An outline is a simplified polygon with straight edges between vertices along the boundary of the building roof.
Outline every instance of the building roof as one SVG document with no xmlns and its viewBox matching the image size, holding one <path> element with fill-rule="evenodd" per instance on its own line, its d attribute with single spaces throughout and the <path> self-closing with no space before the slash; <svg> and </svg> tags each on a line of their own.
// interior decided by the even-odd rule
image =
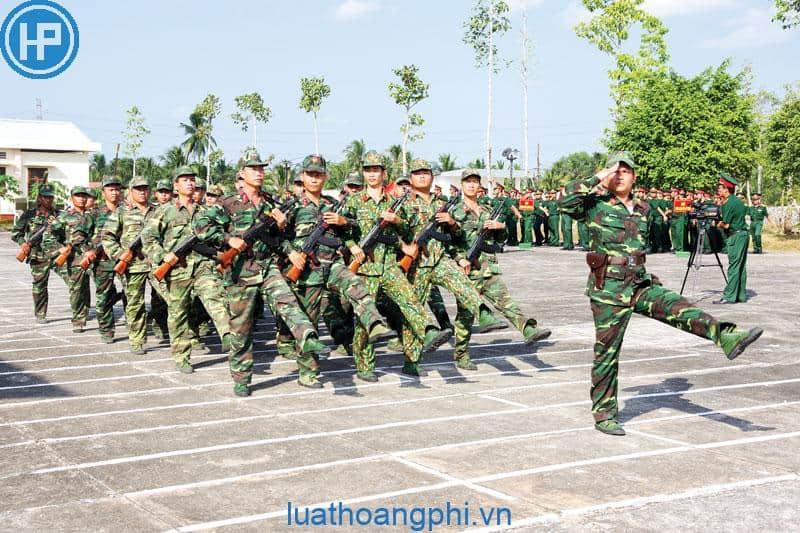
<svg viewBox="0 0 800 533">
<path fill-rule="evenodd" d="M 91 141 L 73 122 L 66 122 L 35 120 L 0 119 L 0 148 L 54 151 L 99 152 L 102 144 Z"/>
</svg>

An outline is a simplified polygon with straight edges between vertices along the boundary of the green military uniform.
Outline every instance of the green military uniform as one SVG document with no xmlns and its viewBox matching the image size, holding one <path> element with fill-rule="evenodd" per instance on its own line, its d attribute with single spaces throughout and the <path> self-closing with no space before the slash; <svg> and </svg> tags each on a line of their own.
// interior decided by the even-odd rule
<svg viewBox="0 0 800 533">
<path fill-rule="evenodd" d="M 597 176 L 588 179 L 573 181 L 567 185 L 567 195 L 558 202 L 562 210 L 578 220 L 586 221 L 591 236 L 592 252 L 586 256 L 591 268 L 586 290 L 594 318 L 596 334 L 591 390 L 592 412 L 598 429 L 604 432 L 620 435 L 624 433 L 616 420 L 617 415 L 618 359 L 623 337 L 632 313 L 644 315 L 710 340 L 722 346 L 728 356 L 733 358 L 744 349 L 742 342 L 751 342 L 761 334 L 751 331 L 749 336 L 738 331 L 733 323 L 720 321 L 696 307 L 676 293 L 661 286 L 657 279 L 646 272 L 644 265 L 648 234 L 649 206 L 646 201 L 634 200 L 631 210 L 610 194 L 594 191 L 600 180 Z M 625 152 L 610 155 L 607 168 L 621 162 L 634 169 L 633 159 Z"/>
<path fill-rule="evenodd" d="M 533 228 L 535 215 L 534 212 L 534 201 L 532 195 L 526 195 L 520 199 L 519 206 L 520 213 L 522 218 L 521 222 L 522 230 L 522 243 L 530 246 L 533 242 Z"/>
<path fill-rule="evenodd" d="M 96 311 L 100 334 L 106 342 L 110 342 L 114 337 L 115 325 L 113 307 L 118 298 L 115 282 L 115 274 L 113 270 L 115 263 L 112 256 L 103 249 L 97 252 L 97 257 L 92 266 L 95 281 Z M 102 205 L 96 206 L 92 213 L 95 221 L 95 232 L 92 238 L 92 246 L 96 249 L 102 245 L 102 231 L 107 221 L 112 218 L 117 209 L 109 209 L 105 201 Z M 102 186 L 122 185 L 120 179 L 115 176 L 107 176 L 102 181 Z"/>
<path fill-rule="evenodd" d="M 516 246 L 519 244 L 518 235 L 518 228 L 519 222 L 512 207 L 518 210 L 519 206 L 518 200 L 505 196 L 504 201 L 506 208 L 506 214 L 505 221 L 508 233 L 507 244 L 510 246 Z"/>
<path fill-rule="evenodd" d="M 547 244 L 549 241 L 549 227 L 547 223 L 548 215 L 545 211 L 546 207 L 547 201 L 541 198 L 536 198 L 534 208 L 534 223 L 533 228 L 535 239 L 535 246 L 541 246 Z"/>
<path fill-rule="evenodd" d="M 758 206 L 751 206 L 747 208 L 747 214 L 750 218 L 750 233 L 753 243 L 753 252 L 757 254 L 762 254 L 762 234 L 764 222 L 768 215 L 768 211 L 766 206 L 760 205 Z"/>
<path fill-rule="evenodd" d="M 145 256 L 140 245 L 123 275 L 123 286 L 127 301 L 125 308 L 129 344 L 132 352 L 138 354 L 144 353 L 143 347 L 146 341 L 147 312 L 145 301 L 145 289 L 148 281 L 151 287 L 151 307 L 156 297 L 162 301 L 167 295 L 166 281 L 159 281 L 151 274 L 152 266 L 149 258 Z M 124 203 L 108 218 L 101 229 L 101 239 L 106 254 L 116 262 L 142 234 L 145 224 L 156 212 L 159 206 L 148 204 L 142 209 L 132 203 Z M 133 177 L 129 184 L 130 188 L 148 186 L 148 180 L 143 177 Z M 163 323 L 160 327 L 167 329 L 167 324 Z M 166 312 L 163 319 L 166 323 Z"/>
<path fill-rule="evenodd" d="M 419 301 L 427 301 L 431 287 L 438 286 L 443 287 L 453 294 L 459 307 L 465 311 L 460 327 L 456 329 L 456 345 L 468 345 L 470 339 L 459 339 L 471 330 L 472 322 L 467 323 L 467 317 L 475 318 L 480 314 L 481 298 L 471 281 L 464 272 L 450 256 L 445 243 L 435 239 L 430 239 L 423 249 L 419 250 L 417 258 L 409 272 L 409 279 Z M 446 202 L 432 198 L 428 201 L 420 195 L 415 195 L 405 204 L 405 211 L 408 217 L 407 222 L 410 235 L 417 235 L 428 223 Z M 457 242 L 464 239 L 460 226 L 456 224 L 452 226 L 441 224 L 437 231 L 450 237 L 451 241 Z M 471 369 L 476 368 L 469 360 L 469 354 L 463 351 L 453 353 L 459 366 Z M 430 170 L 430 166 L 425 160 L 414 160 L 410 168 L 411 172 L 426 170 Z M 406 329 L 403 333 L 403 340 L 412 333 Z"/>
<path fill-rule="evenodd" d="M 393 237 L 407 237 L 407 229 L 401 223 L 398 227 L 390 224 L 383 232 L 384 240 L 376 245 L 371 256 L 360 266 L 357 272 L 366 286 L 368 293 L 375 298 L 380 291 L 397 305 L 414 339 L 404 334 L 405 355 L 407 363 L 418 363 L 424 343 L 434 348 L 446 340 L 416 297 L 414 290 L 397 264 L 396 254 L 400 247 L 399 239 L 393 243 Z M 390 208 L 395 199 L 383 191 L 376 201 L 366 191 L 348 196 L 342 215 L 355 221 L 354 232 L 345 244 L 349 250 L 358 244 L 356 239 L 366 235 L 381 218 L 381 214 Z M 374 373 L 375 361 L 374 346 L 368 342 L 368 332 L 361 324 L 357 324 L 353 342 L 353 349 L 359 378 L 371 381 L 376 380 Z M 380 154 L 371 150 L 363 158 L 362 167 L 384 167 Z M 405 219 L 405 212 L 402 208 L 398 214 L 401 219 Z M 427 342 L 435 336 L 434 343 Z"/>
<path fill-rule="evenodd" d="M 31 247 L 26 260 L 30 266 L 32 277 L 32 292 L 35 315 L 39 323 L 45 323 L 48 305 L 48 284 L 50 272 L 54 268 L 69 286 L 64 267 L 60 269 L 54 265 L 52 261 L 58 254 L 59 243 L 49 227 L 45 231 L 39 244 Z M 21 247 L 44 225 L 52 225 L 57 217 L 57 211 L 53 208 L 49 210 L 38 207 L 25 211 L 16 221 L 11 233 L 11 239 Z M 39 189 L 39 196 L 53 197 L 54 193 L 50 187 L 44 186 Z"/>
<path fill-rule="evenodd" d="M 255 305 L 259 293 L 278 319 L 283 321 L 293 337 L 300 342 L 301 351 L 306 354 L 322 351 L 325 347 L 319 342 L 316 329 L 300 306 L 295 296 L 284 279 L 276 262 L 276 253 L 280 243 L 277 227 L 273 226 L 271 231 L 266 231 L 245 250 L 236 256 L 230 268 L 225 272 L 224 291 L 230 316 L 230 330 L 242 341 L 240 345 L 232 347 L 230 355 L 230 368 L 237 395 L 247 395 L 252 377 L 253 356 L 252 352 Z M 244 191 L 225 196 L 216 204 L 205 210 L 194 222 L 194 230 L 202 241 L 215 248 L 224 246 L 231 237 L 239 237 L 258 221 L 260 211 L 267 214 L 278 205 L 272 197 L 261 191 L 258 197 L 251 198 Z M 257 159 L 248 159 L 242 166 L 263 167 L 264 163 Z M 210 314 L 212 309 L 203 301 Z"/>
<path fill-rule="evenodd" d="M 547 337 L 551 333 L 547 330 L 539 330 L 535 319 L 524 316 L 516 301 L 512 299 L 507 287 L 502 279 L 500 266 L 495 252 L 483 251 L 478 256 L 478 265 L 470 268 L 469 277 L 478 293 L 514 325 L 524 335 L 526 342 L 532 343 Z M 454 243 L 453 256 L 456 262 L 466 259 L 467 252 L 481 233 L 484 225 L 489 219 L 490 211 L 477 203 L 475 211 L 462 200 L 453 211 L 452 215 L 461 230 L 459 239 Z M 454 355 L 456 359 L 467 358 L 469 354 L 469 342 L 471 338 L 471 326 L 474 320 L 474 311 L 461 302 L 457 301 L 456 330 L 456 339 Z M 492 231 L 485 244 L 485 250 L 494 248 L 506 240 L 506 229 Z M 466 168 L 462 173 L 462 181 L 481 176 Z"/>
<path fill-rule="evenodd" d="M 745 218 L 747 209 L 739 198 L 732 194 L 721 206 L 722 221 L 730 226 L 723 230 L 729 263 L 727 274 L 727 283 L 722 298 L 725 303 L 747 302 L 746 287 L 747 277 L 746 266 L 747 252 L 749 244 L 749 235 Z M 723 172 L 721 179 L 735 186 L 739 183 L 727 174 Z"/>
<path fill-rule="evenodd" d="M 686 251 L 686 240 L 688 217 L 685 213 L 676 213 L 674 210 L 674 201 L 671 201 L 669 207 L 670 211 L 669 220 L 670 238 L 673 251 L 678 252 Z"/>
<path fill-rule="evenodd" d="M 179 370 L 185 373 L 193 372 L 190 362 L 192 343 L 189 322 L 193 296 L 199 297 L 212 319 L 224 346 L 230 347 L 231 351 L 241 348 L 241 340 L 235 335 L 231 335 L 228 312 L 225 306 L 225 294 L 213 261 L 193 249 L 172 268 L 165 278 L 168 294 L 168 325 L 172 355 Z M 181 205 L 180 198 L 176 199 L 159 207 L 153 215 L 146 221 L 142 234 L 144 252 L 150 259 L 153 265 L 160 265 L 166 255 L 174 250 L 185 240 L 194 236 L 193 223 L 202 210 L 197 204 Z M 188 167 L 176 169 L 175 180 L 183 176 L 195 176 L 194 172 Z"/>
<path fill-rule="evenodd" d="M 319 243 L 312 257 L 306 259 L 306 269 L 291 286 L 312 324 L 317 324 L 321 314 L 323 300 L 334 294 L 351 308 L 360 326 L 371 334 L 379 326 L 386 328 L 385 322 L 375 306 L 375 300 L 368 292 L 360 278 L 348 269 L 339 251 L 349 234 L 349 227 L 331 226 L 325 233 L 323 242 Z M 288 215 L 282 252 L 288 256 L 292 251 L 300 252 L 306 240 L 317 226 L 323 213 L 331 211 L 340 206 L 331 197 L 322 196 L 317 204 L 305 194 Z M 315 381 L 318 375 L 318 361 L 314 353 L 297 357 L 301 381 L 308 383 Z M 304 170 L 325 167 L 323 158 L 313 155 L 304 162 Z M 293 341 L 284 328 L 278 335 L 278 345 L 294 345 Z"/>
<path fill-rule="evenodd" d="M 568 215 L 564 213 L 560 213 L 561 225 L 561 230 L 563 238 L 562 249 L 567 250 L 574 250 L 573 227 L 573 219 Z"/>
<path fill-rule="evenodd" d="M 91 250 L 91 239 L 94 234 L 94 220 L 91 213 L 72 207 L 61 212 L 52 226 L 53 233 L 61 245 L 72 245 L 72 250 L 65 265 L 67 275 L 69 280 L 70 304 L 72 311 L 72 323 L 74 332 L 82 332 L 87 320 L 90 303 L 89 273 L 79 267 L 83 254 Z M 72 189 L 72 196 L 81 195 L 88 196 L 92 194 L 88 187 L 77 186 Z"/>
<path fill-rule="evenodd" d="M 547 223 L 549 236 L 547 245 L 556 247 L 561 245 L 559 233 L 560 225 L 560 217 L 556 201 L 553 199 L 547 201 L 546 206 L 548 210 L 549 214 L 547 218 Z"/>
</svg>

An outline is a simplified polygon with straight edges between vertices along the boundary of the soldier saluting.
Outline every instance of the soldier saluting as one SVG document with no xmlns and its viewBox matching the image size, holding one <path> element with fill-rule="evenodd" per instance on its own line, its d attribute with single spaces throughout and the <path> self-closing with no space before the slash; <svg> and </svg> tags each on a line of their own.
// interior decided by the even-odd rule
<svg viewBox="0 0 800 533">
<path fill-rule="evenodd" d="M 758 327 L 743 331 L 730 322 L 722 322 L 691 304 L 678 294 L 663 287 L 657 279 L 645 271 L 645 251 L 648 240 L 648 217 L 650 208 L 647 202 L 634 199 L 631 193 L 636 177 L 634 160 L 627 152 L 611 154 L 605 168 L 589 179 L 573 181 L 567 185 L 567 195 L 559 201 L 560 209 L 580 221 L 586 221 L 592 249 L 587 255 L 590 272 L 587 289 L 595 324 L 596 336 L 592 374 L 591 397 L 596 430 L 613 435 L 625 435 L 624 429 L 617 420 L 617 391 L 618 357 L 626 328 L 633 312 L 650 317 L 712 341 L 722 348 L 728 359 L 734 359 L 750 344 L 759 338 L 764 331 Z"/>
</svg>

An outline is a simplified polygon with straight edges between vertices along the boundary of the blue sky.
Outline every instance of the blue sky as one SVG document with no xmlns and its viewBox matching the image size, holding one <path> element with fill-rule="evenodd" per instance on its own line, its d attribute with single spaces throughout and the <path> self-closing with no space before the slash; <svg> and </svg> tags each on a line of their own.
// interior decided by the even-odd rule
<svg viewBox="0 0 800 533">
<path fill-rule="evenodd" d="M 401 140 L 402 110 L 389 99 L 387 88 L 394 66 L 417 63 L 422 78 L 431 85 L 430 98 L 417 107 L 426 120 L 426 137 L 410 146 L 413 153 L 432 159 L 444 151 L 454 154 L 460 164 L 483 156 L 487 101 L 485 71 L 475 70 L 471 51 L 461 42 L 462 26 L 473 2 L 466 0 L 365 0 L 231 1 L 173 0 L 125 2 L 60 0 L 78 22 L 82 43 L 76 62 L 60 76 L 46 80 L 27 80 L 0 63 L 0 117 L 34 118 L 34 98 L 42 98 L 46 120 L 73 120 L 111 156 L 122 135 L 125 109 L 135 104 L 143 111 L 152 133 L 144 140 L 143 155 L 158 156 L 184 138 L 178 126 L 209 91 L 222 98 L 223 112 L 216 122 L 215 135 L 228 160 L 235 160 L 251 139 L 230 121 L 234 96 L 258 90 L 274 113 L 270 123 L 259 127 L 259 150 L 279 158 L 298 159 L 314 150 L 312 119 L 298 108 L 300 76 L 325 76 L 333 91 L 321 110 L 320 149 L 331 160 L 340 159 L 342 148 L 354 138 L 364 139 L 369 147 L 381 150 Z M 586 14 L 576 0 L 515 0 L 511 32 L 500 43 L 502 57 L 515 61 L 495 78 L 494 154 L 509 146 L 522 149 L 519 12 L 526 8 L 535 49 L 529 87 L 529 138 L 533 167 L 536 143 L 541 142 L 543 167 L 572 151 L 598 149 L 609 120 L 608 71 L 610 60 L 574 35 L 571 27 Z M 689 76 L 730 57 L 735 68 L 752 65 L 755 87 L 780 92 L 785 84 L 796 82 L 800 71 L 800 29 L 785 31 L 771 21 L 771 0 L 647 0 L 647 8 L 667 24 L 672 67 Z M 1 1 L 0 16 L 4 17 L 18 2 Z"/>
</svg>

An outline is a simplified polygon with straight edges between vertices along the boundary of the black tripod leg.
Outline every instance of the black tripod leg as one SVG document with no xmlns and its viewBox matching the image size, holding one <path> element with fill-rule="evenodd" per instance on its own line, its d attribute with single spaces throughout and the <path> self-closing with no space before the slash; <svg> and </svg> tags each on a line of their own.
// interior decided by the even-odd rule
<svg viewBox="0 0 800 533">
<path fill-rule="evenodd" d="M 714 252 L 717 262 L 722 274 L 726 284 L 727 284 L 727 277 L 720 259 L 718 253 Z"/>
<path fill-rule="evenodd" d="M 694 258 L 696 253 L 696 249 L 693 249 L 690 254 L 682 284 L 679 295 L 683 293 L 688 276 L 693 263 Z"/>
</svg>

